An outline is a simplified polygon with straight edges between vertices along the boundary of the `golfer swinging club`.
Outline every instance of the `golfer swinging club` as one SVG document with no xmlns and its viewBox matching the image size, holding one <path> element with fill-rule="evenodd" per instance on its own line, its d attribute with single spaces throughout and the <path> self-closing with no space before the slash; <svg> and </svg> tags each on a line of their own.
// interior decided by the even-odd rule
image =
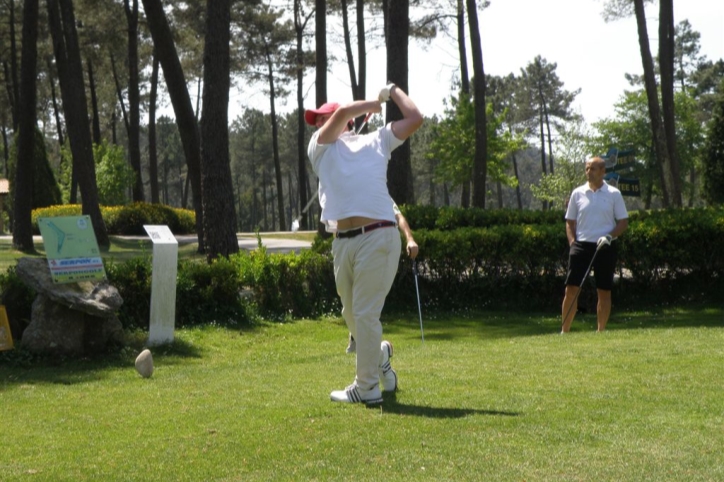
<svg viewBox="0 0 724 482">
<path fill-rule="evenodd" d="M 597 312 L 597 332 L 604 331 L 611 312 L 611 295 L 616 259 L 616 248 L 613 241 L 625 232 L 628 226 L 628 214 L 620 191 L 604 182 L 605 162 L 601 157 L 594 157 L 586 162 L 585 171 L 587 182 L 572 191 L 565 216 L 567 236 L 570 250 L 564 300 L 562 306 L 562 333 L 569 332 L 576 310 L 572 308 L 588 270 L 590 264 L 593 268 L 598 295 Z"/>
<path fill-rule="evenodd" d="M 308 155 L 315 173 L 319 179 L 319 195 L 322 222 L 326 224 L 328 230 L 336 233 L 332 246 L 336 287 L 342 303 L 342 313 L 348 328 L 356 342 L 356 378 L 346 389 L 331 392 L 331 401 L 373 404 L 382 403 L 381 379 L 386 390 L 396 390 L 397 377 L 389 364 L 392 348 L 390 343 L 382 340 L 381 311 L 395 276 L 401 252 L 401 240 L 396 227 L 395 216 L 387 187 L 387 166 L 393 150 L 398 147 L 422 125 L 423 118 L 412 100 L 397 86 L 390 84 L 381 89 L 378 100 L 355 101 L 344 105 L 330 103 L 305 111 L 305 122 L 318 128 L 311 138 L 308 149 Z M 370 134 L 357 135 L 349 130 L 350 121 L 365 114 L 381 112 L 382 103 L 391 100 L 399 107 L 403 117 Z"/>
</svg>

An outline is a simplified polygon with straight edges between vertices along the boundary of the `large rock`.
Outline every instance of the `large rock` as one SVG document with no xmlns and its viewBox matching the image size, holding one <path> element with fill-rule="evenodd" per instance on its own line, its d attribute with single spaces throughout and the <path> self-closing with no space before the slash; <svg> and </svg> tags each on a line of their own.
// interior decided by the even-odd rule
<svg viewBox="0 0 724 482">
<path fill-rule="evenodd" d="M 110 285 L 106 281 L 53 284 L 46 260 L 41 258 L 20 258 L 16 270 L 19 278 L 36 291 L 37 297 L 33 303 L 30 323 L 23 333 L 21 341 L 22 346 L 35 353 L 77 356 L 102 351 L 109 343 L 122 341 L 122 326 L 116 314 L 123 301 L 116 288 Z"/>
<path fill-rule="evenodd" d="M 116 288 L 112 286 L 106 281 L 88 281 L 58 284 L 53 282 L 47 262 L 44 258 L 32 258 L 26 257 L 18 260 L 16 271 L 21 280 L 38 293 L 46 296 L 54 301 L 70 308 L 96 316 L 106 316 L 113 315 L 122 305 L 123 301 Z"/>
</svg>

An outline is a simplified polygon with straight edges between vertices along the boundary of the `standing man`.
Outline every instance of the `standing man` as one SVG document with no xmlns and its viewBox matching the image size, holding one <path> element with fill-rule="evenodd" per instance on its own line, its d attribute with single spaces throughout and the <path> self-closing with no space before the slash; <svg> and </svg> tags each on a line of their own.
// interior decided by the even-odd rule
<svg viewBox="0 0 724 482">
<path fill-rule="evenodd" d="M 569 331 L 576 311 L 572 308 L 584 279 L 588 267 L 595 256 L 592 268 L 594 272 L 598 298 L 597 309 L 597 332 L 604 331 L 611 312 L 611 293 L 617 255 L 613 241 L 625 232 L 628 226 L 628 214 L 620 191 L 604 182 L 605 162 L 601 157 L 594 157 L 586 162 L 585 171 L 587 182 L 572 192 L 566 213 L 566 232 L 570 250 L 564 300 L 562 306 L 562 334 Z"/>
<path fill-rule="evenodd" d="M 311 138 L 308 149 L 308 155 L 319 181 L 319 199 L 322 210 L 321 221 L 327 225 L 327 229 L 336 233 L 332 246 L 336 287 L 342 303 L 343 316 L 356 343 L 356 376 L 354 382 L 345 389 L 331 392 L 331 401 L 381 404 L 380 373 L 382 365 L 388 365 L 392 346 L 382 340 L 381 310 L 395 276 L 401 251 L 401 241 L 397 229 L 385 229 L 396 226 L 395 216 L 387 187 L 387 166 L 393 150 L 403 144 L 405 140 L 421 126 L 423 118 L 413 101 L 393 83 L 381 89 L 378 100 L 356 101 L 343 105 L 329 103 L 305 112 L 305 122 L 318 128 Z M 382 103 L 391 100 L 399 107 L 403 117 L 370 134 L 357 135 L 350 131 L 350 121 L 367 113 L 380 113 Z"/>
</svg>

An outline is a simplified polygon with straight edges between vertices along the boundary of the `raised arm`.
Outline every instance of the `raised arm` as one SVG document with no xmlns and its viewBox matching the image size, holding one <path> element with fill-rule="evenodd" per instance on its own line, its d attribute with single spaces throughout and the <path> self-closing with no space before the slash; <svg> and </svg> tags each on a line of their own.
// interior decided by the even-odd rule
<svg viewBox="0 0 724 482">
<path fill-rule="evenodd" d="M 403 120 L 392 121 L 392 130 L 395 136 L 401 140 L 405 140 L 417 130 L 422 125 L 423 121 L 422 115 L 415 104 L 407 95 L 404 91 L 394 84 L 384 87 L 380 93 L 380 100 L 386 100 L 384 94 L 388 92 L 389 98 L 398 106 L 403 116 Z"/>
</svg>

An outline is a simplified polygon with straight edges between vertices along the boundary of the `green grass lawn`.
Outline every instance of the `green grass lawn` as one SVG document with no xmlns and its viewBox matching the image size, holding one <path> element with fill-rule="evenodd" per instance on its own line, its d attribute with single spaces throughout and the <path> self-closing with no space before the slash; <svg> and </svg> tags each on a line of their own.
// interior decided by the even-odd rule
<svg viewBox="0 0 724 482">
<path fill-rule="evenodd" d="M 340 319 L 313 320 L 236 329 L 213 327 L 178 330 L 173 346 L 153 349 L 156 371 L 151 379 L 140 378 L 132 364 L 143 343 L 142 334 L 123 353 L 103 358 L 27 366 L 17 357 L 0 364 L 0 405 L 2 409 L 1 480 L 256 481 L 299 480 L 409 481 L 476 480 L 507 481 L 724 481 L 724 387 L 720 381 L 724 357 L 724 311 L 720 307 L 644 312 L 615 312 L 607 333 L 595 334 L 593 316 L 577 317 L 571 334 L 558 335 L 559 320 L 550 314 L 472 313 L 464 316 L 426 315 L 425 342 L 421 344 L 417 312 L 385 318 L 385 336 L 395 344 L 393 367 L 399 372 L 400 390 L 377 408 L 331 403 L 328 393 L 352 382 L 355 356 L 344 354 L 347 333 Z"/>
</svg>

